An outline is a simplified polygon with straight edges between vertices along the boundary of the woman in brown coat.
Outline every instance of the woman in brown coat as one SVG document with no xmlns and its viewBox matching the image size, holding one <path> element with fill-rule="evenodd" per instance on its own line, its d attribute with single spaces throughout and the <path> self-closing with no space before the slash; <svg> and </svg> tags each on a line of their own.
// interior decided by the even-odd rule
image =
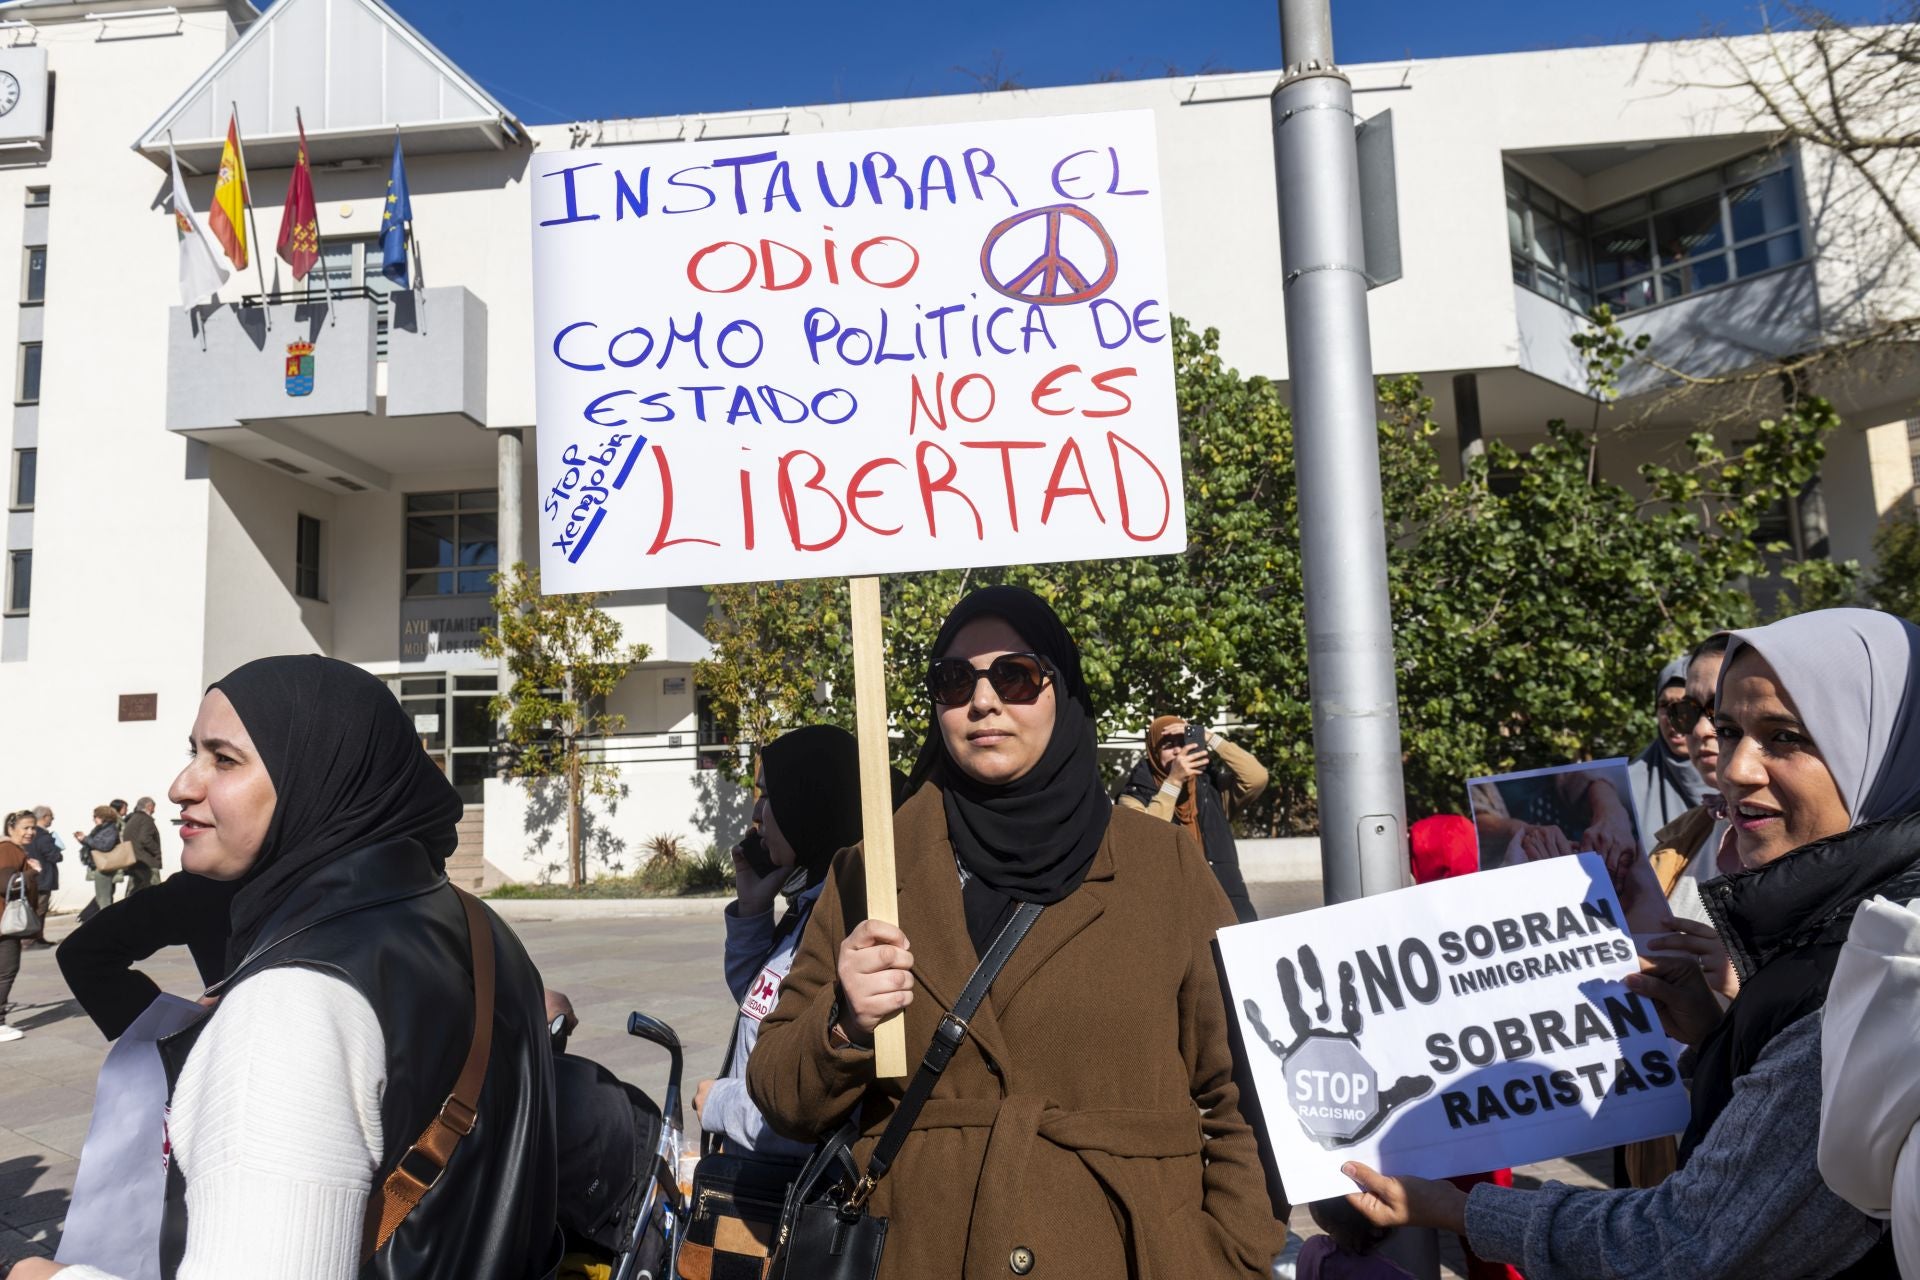
<svg viewBox="0 0 1920 1280">
<path fill-rule="evenodd" d="M 937 721 L 916 775 L 928 781 L 895 815 L 899 928 L 867 918 L 859 846 L 840 855 L 749 1065 L 749 1091 L 775 1128 L 803 1141 L 820 1137 L 858 1109 L 862 1168 L 907 1082 L 874 1079 L 870 1032 L 887 1015 L 904 1009 L 908 1059 L 916 1065 L 991 940 L 1022 901 L 1046 904 L 995 983 L 869 1206 L 889 1223 L 881 1280 L 1024 1276 L 1159 1280 L 1264 1276 L 1284 1243 L 1232 1077 L 1227 1017 L 1209 944 L 1215 930 L 1234 916 L 1195 846 L 1166 823 L 1110 805 L 1096 767 L 1093 711 L 1074 644 L 1050 608 L 1032 593 L 1002 586 L 973 593 L 952 612 L 935 644 L 927 682 Z"/>
</svg>

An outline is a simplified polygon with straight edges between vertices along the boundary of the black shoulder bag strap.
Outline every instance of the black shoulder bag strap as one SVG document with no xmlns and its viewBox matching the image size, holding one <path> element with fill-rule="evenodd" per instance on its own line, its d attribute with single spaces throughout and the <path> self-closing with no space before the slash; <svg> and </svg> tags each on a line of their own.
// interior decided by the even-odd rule
<svg viewBox="0 0 1920 1280">
<path fill-rule="evenodd" d="M 866 1172 L 855 1185 L 845 1208 L 855 1210 L 862 1206 L 890 1167 L 926 1100 L 966 1037 L 969 1024 L 999 973 L 1044 909 L 1040 903 L 1021 903 L 980 961 L 951 1011 L 942 1018 L 920 1065 L 870 1157 Z"/>
</svg>

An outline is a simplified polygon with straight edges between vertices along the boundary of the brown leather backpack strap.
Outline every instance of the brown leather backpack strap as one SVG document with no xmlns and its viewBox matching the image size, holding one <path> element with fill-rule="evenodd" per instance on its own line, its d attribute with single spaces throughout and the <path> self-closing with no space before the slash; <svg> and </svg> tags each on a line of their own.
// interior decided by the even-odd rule
<svg viewBox="0 0 1920 1280">
<path fill-rule="evenodd" d="M 455 1085 L 439 1111 L 369 1200 L 361 1262 L 370 1260 L 442 1176 L 461 1138 L 471 1132 L 477 1119 L 477 1106 L 490 1055 L 495 994 L 494 944 L 489 920 L 477 898 L 454 886 L 466 913 L 472 958 L 475 1013 L 473 1037 L 468 1054 Z"/>
</svg>

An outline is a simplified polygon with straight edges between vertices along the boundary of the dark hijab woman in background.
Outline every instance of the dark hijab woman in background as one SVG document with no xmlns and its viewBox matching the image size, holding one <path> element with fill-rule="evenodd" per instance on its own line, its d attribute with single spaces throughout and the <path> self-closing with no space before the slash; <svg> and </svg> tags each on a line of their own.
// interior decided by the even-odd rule
<svg viewBox="0 0 1920 1280">
<path fill-rule="evenodd" d="M 834 854 L 859 842 L 862 830 L 857 742 L 838 726 L 815 725 L 796 729 L 767 744 L 760 752 L 757 799 L 748 838 L 765 849 L 761 866 L 748 854 L 745 841 L 734 849 L 736 900 L 726 909 L 726 982 L 740 1009 L 726 1063 L 718 1080 L 703 1081 L 695 1092 L 694 1106 L 704 1132 L 722 1139 L 728 1152 L 804 1160 L 811 1147 L 773 1133 L 747 1093 L 746 1070 L 764 1018 L 774 1007 L 806 923 L 825 884 Z M 774 903 L 781 896 L 788 903 L 776 922 Z"/>
<path fill-rule="evenodd" d="M 1097 769 L 1094 710 L 1074 643 L 1050 607 L 1026 590 L 996 586 L 968 595 L 942 626 L 926 678 L 934 722 L 915 774 L 923 784 L 895 815 L 899 928 L 868 918 L 859 849 L 838 858 L 749 1067 L 749 1088 L 771 1124 L 794 1139 L 812 1140 L 857 1115 L 863 1168 L 907 1081 L 874 1079 L 870 1035 L 875 1024 L 903 1009 L 909 1062 L 918 1062 L 990 942 L 1022 902 L 1044 909 L 999 976 L 870 1203 L 890 1223 L 881 1280 L 1017 1274 L 1096 1278 L 1264 1276 L 1283 1243 L 1231 1074 L 1228 1023 L 1209 942 L 1234 917 L 1196 847 L 1167 823 L 1111 806 Z"/>
<path fill-rule="evenodd" d="M 191 758 L 169 793 L 181 809 L 185 870 L 239 886 L 230 906 L 229 976 L 207 993 L 218 1000 L 206 1019 L 160 1044 L 169 1086 L 170 1165 L 160 1247 L 160 1274 L 182 1280 L 251 1275 L 303 1280 L 344 1276 L 512 1280 L 548 1275 L 559 1260 L 551 1055 L 539 976 L 511 931 L 481 908 L 495 954 L 490 1051 L 474 1124 L 410 1213 L 369 1261 L 370 1214 L 404 1155 L 416 1188 L 438 1161 L 413 1147 L 447 1102 L 474 1040 L 476 999 L 468 909 L 442 873 L 463 805 L 420 745 L 397 701 L 375 676 L 324 656 L 265 658 L 241 667 L 207 691 L 190 737 Z M 66 1280 L 100 1280 L 97 1269 L 77 1266 Z"/>
</svg>

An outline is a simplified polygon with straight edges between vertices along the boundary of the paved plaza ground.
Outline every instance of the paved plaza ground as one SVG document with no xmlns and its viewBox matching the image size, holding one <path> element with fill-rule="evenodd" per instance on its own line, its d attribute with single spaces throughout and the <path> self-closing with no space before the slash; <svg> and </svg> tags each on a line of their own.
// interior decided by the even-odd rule
<svg viewBox="0 0 1920 1280">
<path fill-rule="evenodd" d="M 666 1077 L 665 1054 L 624 1034 L 626 1014 L 636 1008 L 662 1018 L 677 1030 L 687 1049 L 688 1084 L 717 1069 L 734 1012 L 721 976 L 723 926 L 716 910 L 681 916 L 558 918 L 574 904 L 506 903 L 519 934 L 550 987 L 568 992 L 582 1021 L 569 1050 L 601 1062 L 657 1099 Z M 55 1251 L 91 1111 L 93 1086 L 107 1044 L 69 996 L 49 948 L 25 952 L 12 1021 L 28 1033 L 22 1040 L 0 1045 L 0 1275 L 17 1258 Z M 1318 884 L 1253 885 L 1251 894 L 1262 915 L 1282 914 L 1319 904 Z M 175 950 L 144 967 L 165 990 L 197 995 L 198 982 L 185 950 Z M 1517 1180 L 1526 1186 L 1548 1177 L 1591 1184 L 1606 1166 L 1592 1157 L 1518 1170 Z M 53 920 L 48 937 L 56 941 L 74 928 L 73 916 Z M 1442 1258 L 1458 1266 L 1458 1245 L 1443 1239 Z M 1314 1230 L 1302 1208 L 1293 1214 L 1295 1231 Z"/>
</svg>

